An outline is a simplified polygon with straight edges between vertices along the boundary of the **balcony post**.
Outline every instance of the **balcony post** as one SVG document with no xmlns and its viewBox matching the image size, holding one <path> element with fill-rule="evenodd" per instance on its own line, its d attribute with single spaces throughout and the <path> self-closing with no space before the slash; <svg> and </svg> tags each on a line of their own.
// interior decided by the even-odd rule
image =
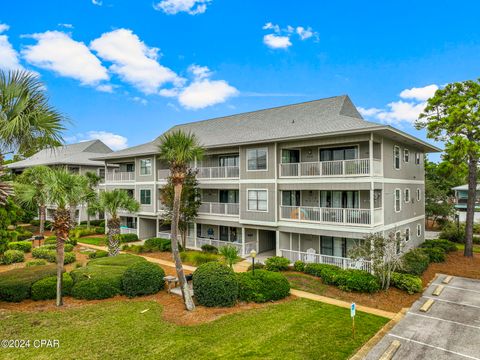
<svg viewBox="0 0 480 360">
<path fill-rule="evenodd" d="M 242 225 L 241 230 L 241 234 L 242 240 L 241 238 L 242 244 L 241 246 L 242 250 L 242 256 L 245 256 L 246 255 L 245 250 L 245 229 Z"/>
<path fill-rule="evenodd" d="M 198 248 L 197 245 L 197 224 L 195 221 L 194 223 L 193 235 L 194 243 L 194 248 Z"/>
<path fill-rule="evenodd" d="M 374 183 L 372 180 L 374 174 L 373 169 L 373 133 L 371 133 L 370 136 L 369 142 L 369 146 L 370 172 L 370 179 L 371 177 L 370 186 L 370 225 L 374 226 Z"/>
</svg>

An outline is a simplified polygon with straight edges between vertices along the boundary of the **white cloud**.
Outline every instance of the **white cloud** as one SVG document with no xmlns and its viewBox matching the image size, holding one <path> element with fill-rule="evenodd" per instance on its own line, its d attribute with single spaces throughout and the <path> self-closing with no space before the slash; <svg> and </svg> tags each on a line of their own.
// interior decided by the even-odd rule
<svg viewBox="0 0 480 360">
<path fill-rule="evenodd" d="M 264 30 L 270 30 L 270 29 L 277 33 L 281 32 L 280 31 L 280 27 L 279 26 L 274 24 L 270 22 L 268 22 L 261 28 Z"/>
<path fill-rule="evenodd" d="M 315 35 L 317 34 L 309 27 L 305 29 L 304 27 L 300 26 L 299 25 L 296 29 L 296 32 L 299 36 L 301 40 L 305 40 L 310 38 Z"/>
<path fill-rule="evenodd" d="M 185 12 L 191 15 L 195 15 L 205 13 L 207 6 L 212 0 L 163 0 L 153 5 L 155 9 L 162 11 L 167 14 L 172 15 L 176 14 L 180 12 Z"/>
<path fill-rule="evenodd" d="M 128 147 L 128 139 L 125 137 L 120 135 L 105 131 L 90 131 L 85 134 L 81 133 L 74 135 L 65 137 L 66 142 L 71 143 L 93 140 L 97 139 L 103 142 L 113 150 L 119 150 L 124 149 Z"/>
<path fill-rule="evenodd" d="M 184 80 L 170 69 L 159 64 L 157 60 L 159 49 L 147 46 L 139 37 L 130 30 L 126 29 L 118 29 L 104 34 L 90 43 L 90 48 L 94 50 L 102 59 L 113 63 L 108 69 L 122 78 L 122 80 L 133 85 L 146 94 L 158 93 L 159 87 L 167 83 L 172 83 L 178 86 L 182 84 Z"/>
<path fill-rule="evenodd" d="M 92 0 L 92 4 L 99 6 L 102 6 L 103 2 L 100 0 Z"/>
<path fill-rule="evenodd" d="M 0 24 L 0 69 L 8 70 L 19 69 L 24 68 L 20 64 L 19 59 L 19 55 L 17 51 L 13 47 L 9 40 L 7 35 L 3 35 L 2 32 L 8 31 L 9 27 L 7 24 Z"/>
<path fill-rule="evenodd" d="M 133 101 L 138 103 L 142 105 L 147 105 L 148 103 L 149 102 L 145 99 L 140 97 L 138 97 L 137 96 L 132 98 Z"/>
<path fill-rule="evenodd" d="M 188 71 L 190 71 L 193 75 L 196 80 L 199 80 L 210 77 L 212 74 L 209 68 L 205 66 L 201 66 L 194 64 L 193 64 L 189 66 Z"/>
<path fill-rule="evenodd" d="M 78 80 L 83 84 L 88 85 L 96 85 L 100 82 L 109 79 L 107 69 L 103 67 L 99 59 L 93 55 L 85 44 L 81 42 L 73 40 L 70 36 L 65 33 L 57 31 L 48 31 L 43 33 L 38 33 L 28 36 L 38 41 L 37 44 L 26 46 L 22 52 L 22 56 L 30 63 L 41 68 L 51 70 L 62 76 L 69 77 Z"/>
<path fill-rule="evenodd" d="M 358 110 L 362 116 L 372 116 L 377 114 L 383 110 L 376 108 L 369 108 L 357 107 Z"/>
<path fill-rule="evenodd" d="M 264 44 L 273 49 L 285 49 L 292 45 L 289 36 L 280 36 L 273 34 L 268 34 L 264 36 L 263 40 Z"/>
<path fill-rule="evenodd" d="M 59 23 L 58 26 L 61 27 L 69 29 L 73 29 L 75 27 L 71 24 L 67 23 Z"/>
<path fill-rule="evenodd" d="M 103 92 L 112 93 L 113 91 L 113 85 L 109 84 L 103 84 L 96 86 L 96 88 L 99 91 Z"/>
<path fill-rule="evenodd" d="M 425 101 L 432 97 L 438 89 L 439 87 L 434 84 L 419 88 L 404 89 L 400 94 L 400 97 L 404 99 L 412 99 L 420 101 Z"/>
</svg>

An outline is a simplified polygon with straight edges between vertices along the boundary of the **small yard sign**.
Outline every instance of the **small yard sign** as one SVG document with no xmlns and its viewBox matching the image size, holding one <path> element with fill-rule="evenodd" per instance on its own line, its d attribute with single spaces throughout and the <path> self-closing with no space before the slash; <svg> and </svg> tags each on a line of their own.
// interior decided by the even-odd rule
<svg viewBox="0 0 480 360">
<path fill-rule="evenodd" d="M 354 303 L 352 303 L 350 309 L 351 310 L 350 312 L 352 320 L 352 334 L 353 340 L 355 337 L 355 320 L 356 308 L 356 304 Z"/>
</svg>

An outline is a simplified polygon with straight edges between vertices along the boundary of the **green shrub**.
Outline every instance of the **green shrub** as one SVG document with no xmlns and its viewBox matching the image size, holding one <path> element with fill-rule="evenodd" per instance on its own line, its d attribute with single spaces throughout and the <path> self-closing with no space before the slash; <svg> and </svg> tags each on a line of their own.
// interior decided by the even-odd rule
<svg viewBox="0 0 480 360">
<path fill-rule="evenodd" d="M 88 255 L 89 259 L 92 259 L 104 257 L 108 256 L 108 251 L 102 250 L 97 250 L 97 251 L 89 253 Z"/>
<path fill-rule="evenodd" d="M 164 270 L 156 264 L 148 262 L 140 262 L 129 266 L 124 273 L 122 277 L 122 283 L 123 293 L 129 297 L 153 294 L 164 288 L 164 282 L 163 278 L 165 274 Z"/>
<path fill-rule="evenodd" d="M 339 277 L 342 275 L 343 270 L 338 267 L 333 265 L 325 264 L 310 263 L 305 266 L 304 272 L 313 276 L 320 277 L 325 284 L 336 285 Z"/>
<path fill-rule="evenodd" d="M 424 249 L 416 248 L 418 249 L 413 249 L 407 252 L 402 256 L 401 263 L 401 268 L 400 272 L 406 273 L 419 276 L 423 274 L 423 273 L 428 267 L 430 261 L 429 256 L 425 253 Z"/>
<path fill-rule="evenodd" d="M 32 255 L 34 258 L 47 260 L 48 262 L 55 263 L 56 261 L 56 250 L 50 249 L 44 247 L 40 247 L 32 250 Z M 65 252 L 64 255 L 64 264 L 69 264 L 76 261 L 76 257 L 74 253 L 72 252 Z"/>
<path fill-rule="evenodd" d="M 82 237 L 89 236 L 97 234 L 95 228 L 87 228 L 77 227 L 74 229 L 70 230 L 69 235 L 70 238 L 75 238 L 77 239 Z"/>
<path fill-rule="evenodd" d="M 32 284 L 46 277 L 52 276 L 56 274 L 56 267 L 52 265 L 45 266 L 38 266 L 16 269 L 0 273 L 0 301 L 19 302 L 30 297 Z"/>
<path fill-rule="evenodd" d="M 427 247 L 429 248 L 424 248 L 423 251 L 428 255 L 430 263 L 431 262 L 438 263 L 445 262 L 446 258 L 445 250 L 443 248 L 437 247 Z"/>
<path fill-rule="evenodd" d="M 151 238 L 146 240 L 144 244 L 144 248 L 145 252 L 158 251 L 171 251 L 171 240 L 167 239 L 159 238 Z"/>
<path fill-rule="evenodd" d="M 144 246 L 142 245 L 131 245 L 125 244 L 122 248 L 122 250 L 132 252 L 136 254 L 147 252 L 149 251 L 146 251 Z"/>
<path fill-rule="evenodd" d="M 222 256 L 224 261 L 232 268 L 233 268 L 233 264 L 239 259 L 238 254 L 238 248 L 232 245 L 227 245 L 225 246 L 221 246 L 219 250 L 220 255 Z"/>
<path fill-rule="evenodd" d="M 480 244 L 480 236 L 473 236 L 472 239 L 473 243 L 476 244 Z"/>
<path fill-rule="evenodd" d="M 268 258 L 265 262 L 265 269 L 269 271 L 284 271 L 288 270 L 288 269 L 290 262 L 287 258 L 275 256 Z"/>
<path fill-rule="evenodd" d="M 203 252 L 217 254 L 218 252 L 218 248 L 212 245 L 209 244 L 205 244 L 201 246 L 201 249 Z"/>
<path fill-rule="evenodd" d="M 122 243 L 124 243 L 138 241 L 138 236 L 135 234 L 120 234 L 119 237 L 119 241 Z"/>
<path fill-rule="evenodd" d="M 195 266 L 199 266 L 210 262 L 215 262 L 219 259 L 218 258 L 215 254 L 211 253 L 191 252 L 190 259 L 190 260 Z"/>
<path fill-rule="evenodd" d="M 34 300 L 39 300 L 56 299 L 56 286 L 57 280 L 56 276 L 52 276 L 40 280 L 36 282 L 32 285 L 31 292 L 31 298 Z M 62 295 L 70 295 L 73 285 L 73 281 L 71 277 L 68 273 L 63 273 L 62 290 Z"/>
<path fill-rule="evenodd" d="M 249 272 L 250 271 L 254 268 L 256 269 L 254 270 L 261 269 L 265 269 L 265 264 L 259 263 L 261 262 L 257 262 L 253 265 L 255 266 L 251 265 L 248 268 Z"/>
<path fill-rule="evenodd" d="M 40 247 L 41 249 L 56 250 L 56 244 L 46 244 L 48 245 L 43 245 Z M 71 252 L 74 250 L 74 246 L 70 244 L 66 243 L 64 245 L 64 252 Z"/>
<path fill-rule="evenodd" d="M 455 242 L 462 243 L 465 241 L 465 235 L 466 237 L 465 228 L 465 224 L 460 224 L 460 226 L 458 229 L 456 224 L 452 222 L 450 222 L 443 228 L 439 235 L 439 239 L 444 239 Z"/>
<path fill-rule="evenodd" d="M 361 270 L 351 269 L 346 270 L 341 270 L 340 275 L 336 279 L 336 285 L 342 290 L 347 291 L 351 291 L 371 293 L 376 292 L 380 290 L 380 286 L 377 278 L 373 275 L 365 271 Z"/>
<path fill-rule="evenodd" d="M 4 252 L 2 260 L 3 264 L 7 264 L 6 265 L 14 263 L 19 263 L 24 261 L 25 260 L 24 253 L 23 251 L 17 250 L 8 250 Z"/>
<path fill-rule="evenodd" d="M 108 279 L 104 278 L 98 278 L 94 279 L 91 279 L 79 282 L 74 285 L 72 289 L 72 295 L 74 298 L 90 300 L 111 298 L 121 293 L 121 287 L 117 286 Z"/>
<path fill-rule="evenodd" d="M 420 247 L 423 248 L 434 248 L 434 247 L 438 248 L 442 248 L 445 252 L 452 252 L 457 250 L 457 247 L 455 243 L 451 241 L 443 239 L 439 239 L 435 240 L 428 240 L 421 244 Z"/>
<path fill-rule="evenodd" d="M 9 250 L 19 250 L 25 252 L 23 253 L 27 253 L 31 251 L 32 247 L 32 243 L 29 241 L 18 241 L 16 242 L 10 242 L 7 247 L 8 247 Z"/>
<path fill-rule="evenodd" d="M 105 227 L 96 227 L 95 230 L 95 234 L 100 235 L 105 234 Z"/>
<path fill-rule="evenodd" d="M 391 280 L 390 285 L 402 290 L 406 291 L 410 294 L 419 293 L 423 290 L 422 281 L 420 277 L 408 274 L 398 273 L 394 272 L 391 276 Z"/>
<path fill-rule="evenodd" d="M 46 265 L 47 263 L 47 261 L 43 259 L 37 259 L 39 260 L 34 260 L 27 262 L 26 262 L 25 266 L 28 267 L 35 266 L 39 266 Z"/>
<path fill-rule="evenodd" d="M 253 302 L 262 302 L 279 300 L 289 296 L 290 285 L 287 279 L 283 274 L 276 272 L 272 272 L 264 270 L 259 270 L 252 274 L 252 272 L 239 273 L 237 274 L 239 285 L 238 296 L 240 301 Z"/>
<path fill-rule="evenodd" d="M 227 307 L 232 306 L 236 303 L 238 294 L 238 280 L 233 270 L 226 266 L 217 262 L 209 262 L 198 267 L 193 274 L 193 288 L 195 296 L 199 304 L 209 307 L 217 307 L 215 306 Z"/>
<path fill-rule="evenodd" d="M 12 230 L 7 232 L 7 236 L 11 242 L 15 242 L 18 241 L 18 237 L 19 233 L 16 231 Z"/>
<path fill-rule="evenodd" d="M 295 261 L 294 266 L 294 270 L 300 272 L 304 272 L 306 264 L 302 261 L 299 260 Z"/>
<path fill-rule="evenodd" d="M 97 219 L 93 219 L 91 220 L 90 221 L 90 225 L 95 227 L 96 226 L 104 226 L 106 221 Z M 81 220 L 80 225 L 87 225 L 87 221 L 82 221 Z"/>
<path fill-rule="evenodd" d="M 77 239 L 75 238 L 70 238 L 65 240 L 65 244 L 69 244 L 73 246 L 76 246 L 77 244 Z"/>
<path fill-rule="evenodd" d="M 109 257 L 105 257 L 97 259 L 92 260 L 88 262 L 88 267 L 95 266 L 114 266 L 127 267 L 135 263 L 147 261 L 142 257 L 134 255 L 128 254 L 120 254 L 120 255 Z"/>
<path fill-rule="evenodd" d="M 50 236 L 46 237 L 43 244 L 45 245 L 56 244 L 57 242 L 56 237 L 54 236 Z"/>
<path fill-rule="evenodd" d="M 23 241 L 29 239 L 33 237 L 33 233 L 25 230 L 25 231 L 22 232 L 18 234 L 17 239 L 17 241 Z"/>
</svg>

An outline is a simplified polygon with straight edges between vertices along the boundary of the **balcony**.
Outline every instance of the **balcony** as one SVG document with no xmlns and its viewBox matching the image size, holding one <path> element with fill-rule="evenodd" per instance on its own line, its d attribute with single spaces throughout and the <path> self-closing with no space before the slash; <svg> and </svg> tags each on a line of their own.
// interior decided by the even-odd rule
<svg viewBox="0 0 480 360">
<path fill-rule="evenodd" d="M 290 260 L 291 264 L 298 260 L 302 261 L 306 263 L 314 263 L 334 265 L 343 269 L 354 269 L 363 270 L 368 272 L 372 272 L 371 262 L 366 260 L 356 260 L 348 258 L 326 255 L 308 252 L 303 252 L 284 249 L 280 249 L 281 255 L 282 256 Z"/>
<path fill-rule="evenodd" d="M 195 170 L 197 170 L 197 179 L 239 179 L 239 166 L 223 166 L 221 167 L 199 167 Z"/>
<path fill-rule="evenodd" d="M 374 225 L 382 223 L 383 209 L 379 208 L 374 209 L 374 218 L 372 222 L 370 209 L 348 208 L 325 208 L 317 207 L 295 206 L 280 206 L 280 219 L 291 221 L 336 224 L 361 225 Z"/>
<path fill-rule="evenodd" d="M 366 176 L 370 175 L 370 159 L 355 159 L 351 160 L 341 160 L 331 161 L 311 162 L 289 163 L 284 163 L 280 164 L 279 175 L 281 177 L 309 177 L 342 176 Z M 375 159 L 373 161 L 373 174 L 378 176 L 382 174 L 382 167 L 381 160 Z"/>
<path fill-rule="evenodd" d="M 206 214 L 220 215 L 235 216 L 239 216 L 239 203 L 227 203 L 207 202 L 202 202 L 197 213 Z"/>
<path fill-rule="evenodd" d="M 105 175 L 105 179 L 107 183 L 110 182 L 134 182 L 135 180 L 135 172 L 107 172 Z"/>
<path fill-rule="evenodd" d="M 137 234 L 137 229 L 134 228 L 122 227 L 120 229 L 120 234 Z"/>
</svg>

